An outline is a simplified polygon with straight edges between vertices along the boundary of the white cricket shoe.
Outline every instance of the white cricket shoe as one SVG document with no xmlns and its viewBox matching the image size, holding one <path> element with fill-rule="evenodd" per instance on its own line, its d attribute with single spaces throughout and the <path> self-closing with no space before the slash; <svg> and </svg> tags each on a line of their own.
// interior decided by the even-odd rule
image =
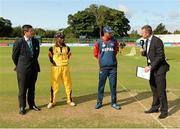
<svg viewBox="0 0 180 129">
<path fill-rule="evenodd" d="M 73 102 L 72 102 L 67 103 L 71 106 L 75 106 L 77 105 Z"/>
<path fill-rule="evenodd" d="M 50 102 L 47 106 L 48 109 L 52 108 L 55 104 L 51 103 Z"/>
</svg>

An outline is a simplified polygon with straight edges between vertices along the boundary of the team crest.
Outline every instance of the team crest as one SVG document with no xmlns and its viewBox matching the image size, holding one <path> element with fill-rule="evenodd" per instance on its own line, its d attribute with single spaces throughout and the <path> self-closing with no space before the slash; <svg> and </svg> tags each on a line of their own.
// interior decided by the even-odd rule
<svg viewBox="0 0 180 129">
<path fill-rule="evenodd" d="M 110 44 L 113 48 L 114 44 L 114 43 L 110 43 Z"/>
<path fill-rule="evenodd" d="M 102 47 L 106 47 L 106 45 L 103 41 Z"/>
</svg>

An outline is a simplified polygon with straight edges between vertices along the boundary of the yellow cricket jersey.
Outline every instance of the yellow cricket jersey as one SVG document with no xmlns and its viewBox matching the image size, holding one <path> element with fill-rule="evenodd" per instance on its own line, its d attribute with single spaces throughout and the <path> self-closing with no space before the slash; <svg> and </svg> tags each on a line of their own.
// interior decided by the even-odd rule
<svg viewBox="0 0 180 129">
<path fill-rule="evenodd" d="M 56 64 L 56 66 L 64 66 L 68 65 L 69 58 L 70 54 L 70 50 L 68 46 L 58 47 L 54 46 L 53 49 L 53 55 L 52 56 L 54 57 L 52 57 L 54 61 Z"/>
</svg>

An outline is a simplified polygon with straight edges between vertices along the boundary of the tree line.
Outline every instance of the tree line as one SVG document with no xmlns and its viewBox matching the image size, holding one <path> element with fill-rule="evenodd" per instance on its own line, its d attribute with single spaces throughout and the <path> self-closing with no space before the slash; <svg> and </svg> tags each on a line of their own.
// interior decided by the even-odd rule
<svg viewBox="0 0 180 129">
<path fill-rule="evenodd" d="M 13 27 L 12 28 L 12 24 L 10 20 L 6 19 L 5 19 L 2 17 L 0 17 L 0 37 L 21 37 L 22 35 L 21 26 Z M 45 30 L 41 28 L 34 28 L 35 32 L 36 35 L 40 35 L 40 36 L 48 38 L 52 38 L 56 32 L 55 30 Z"/>
<path fill-rule="evenodd" d="M 73 14 L 69 14 L 67 24 L 68 22 L 68 27 L 64 28 L 59 28 L 61 29 L 57 30 L 62 32 L 67 36 L 65 37 L 78 38 L 79 36 L 96 37 L 101 37 L 102 33 L 102 28 L 105 26 L 110 26 L 113 28 L 114 32 L 114 36 L 119 37 L 125 37 L 136 38 L 140 37 L 140 36 L 137 31 L 138 30 L 133 30 L 129 33 L 127 32 L 129 32 L 131 28 L 129 24 L 129 20 L 125 16 L 124 12 L 114 9 L 107 7 L 103 5 L 97 6 L 99 5 L 92 4 L 87 8 L 72 15 Z M 22 35 L 21 30 L 21 26 L 12 27 L 12 24 L 10 20 L 2 17 L 0 17 L 0 37 L 19 37 Z M 56 30 L 46 30 L 42 28 L 34 28 L 36 35 L 39 35 L 44 38 L 53 38 L 55 33 L 58 31 Z M 154 34 L 170 34 L 170 33 L 163 24 L 164 23 L 160 23 L 154 30 Z M 174 34 L 180 34 L 180 30 L 176 30 L 175 29 Z"/>
</svg>

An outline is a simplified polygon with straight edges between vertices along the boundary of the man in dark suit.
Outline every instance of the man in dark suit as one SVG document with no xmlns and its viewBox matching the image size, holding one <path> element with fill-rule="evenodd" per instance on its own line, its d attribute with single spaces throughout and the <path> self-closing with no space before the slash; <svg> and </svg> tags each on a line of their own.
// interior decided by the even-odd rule
<svg viewBox="0 0 180 129">
<path fill-rule="evenodd" d="M 18 98 L 19 100 L 19 113 L 23 115 L 26 113 L 25 106 L 26 108 L 26 92 L 27 94 L 27 99 L 29 106 L 29 108 L 35 110 L 35 111 L 39 111 L 40 109 L 36 106 L 34 101 L 35 97 L 35 84 L 37 79 L 38 73 L 39 71 L 40 73 L 40 67 L 38 62 L 38 58 L 40 49 L 38 40 L 33 37 L 33 29 L 31 25 L 25 25 L 22 27 L 22 31 L 24 36 L 16 41 L 14 44 L 13 48 L 12 57 L 14 63 L 16 67 L 15 66 L 16 73 L 17 71 L 17 76 L 19 92 Z"/>
<path fill-rule="evenodd" d="M 157 37 L 152 34 L 152 30 L 151 26 L 147 25 L 146 25 L 142 27 L 142 37 L 146 40 L 145 43 L 145 47 L 140 49 L 142 56 L 146 56 L 148 65 L 149 66 L 145 67 L 145 72 L 151 71 L 150 82 L 149 80 L 150 85 L 153 95 L 153 100 L 151 108 L 148 110 L 144 112 L 146 113 L 151 113 L 158 112 L 160 107 L 160 111 L 161 113 L 159 117 L 161 119 L 166 118 L 168 115 L 168 105 L 166 91 L 166 72 L 169 71 L 169 65 L 166 61 L 165 58 L 164 47 L 163 43 L 161 39 Z"/>
</svg>

